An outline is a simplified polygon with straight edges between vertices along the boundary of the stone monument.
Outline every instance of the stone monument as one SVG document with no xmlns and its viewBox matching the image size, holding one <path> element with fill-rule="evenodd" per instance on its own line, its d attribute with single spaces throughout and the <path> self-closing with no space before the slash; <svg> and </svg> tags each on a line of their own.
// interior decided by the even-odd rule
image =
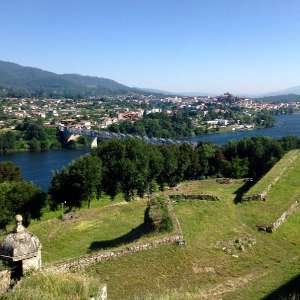
<svg viewBox="0 0 300 300">
<path fill-rule="evenodd" d="M 38 239 L 35 235 L 30 232 L 26 231 L 22 224 L 22 216 L 17 214 L 15 218 L 16 224 L 12 232 L 8 233 L 2 241 L 0 245 L 0 260 L 6 261 L 11 268 L 12 268 L 11 279 L 19 279 L 28 270 L 41 268 L 41 250 L 42 246 Z"/>
</svg>

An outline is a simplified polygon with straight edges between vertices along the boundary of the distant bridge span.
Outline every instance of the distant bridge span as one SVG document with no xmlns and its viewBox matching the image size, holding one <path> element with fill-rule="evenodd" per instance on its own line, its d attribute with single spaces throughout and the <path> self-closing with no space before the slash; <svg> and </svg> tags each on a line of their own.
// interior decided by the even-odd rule
<svg viewBox="0 0 300 300">
<path fill-rule="evenodd" d="M 75 140 L 80 136 L 90 136 L 91 148 L 97 147 L 97 138 L 105 139 L 109 139 L 118 138 L 123 140 L 129 138 L 136 138 L 150 144 L 166 144 L 168 145 L 175 144 L 179 146 L 186 141 L 180 140 L 169 139 L 159 138 L 149 138 L 145 136 L 144 137 L 126 134 L 119 134 L 110 132 L 93 130 L 78 128 L 71 128 L 64 126 L 58 126 L 59 130 L 64 133 L 64 137 L 66 141 Z M 195 147 L 196 147 L 197 143 L 195 142 L 186 142 Z"/>
</svg>

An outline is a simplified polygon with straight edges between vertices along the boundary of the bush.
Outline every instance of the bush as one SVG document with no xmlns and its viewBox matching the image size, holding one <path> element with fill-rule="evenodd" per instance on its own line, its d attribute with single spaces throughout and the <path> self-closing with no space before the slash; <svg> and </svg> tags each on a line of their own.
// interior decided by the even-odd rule
<svg viewBox="0 0 300 300">
<path fill-rule="evenodd" d="M 56 141 L 54 142 L 50 145 L 50 149 L 58 149 L 62 147 L 62 144 L 60 142 Z"/>
</svg>

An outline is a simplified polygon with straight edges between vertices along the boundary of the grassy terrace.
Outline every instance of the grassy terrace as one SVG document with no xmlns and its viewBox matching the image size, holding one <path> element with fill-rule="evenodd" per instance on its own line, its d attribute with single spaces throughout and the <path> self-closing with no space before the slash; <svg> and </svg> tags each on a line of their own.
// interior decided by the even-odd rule
<svg viewBox="0 0 300 300">
<path fill-rule="evenodd" d="M 292 150 L 285 155 L 268 173 L 251 188 L 245 195 L 245 197 L 249 197 L 262 193 L 277 176 L 280 175 L 284 167 L 288 166 L 289 169 L 290 160 L 296 155 L 299 154 L 299 150 Z"/>
<path fill-rule="evenodd" d="M 187 245 L 183 248 L 175 244 L 165 245 L 155 249 L 137 253 L 117 259 L 101 262 L 88 268 L 86 272 L 101 282 L 106 282 L 110 288 L 109 294 L 112 299 L 136 299 L 147 294 L 147 299 L 260 299 L 268 295 L 295 276 L 300 274 L 300 213 L 296 214 L 274 234 L 256 231 L 256 220 L 262 221 L 267 212 L 274 215 L 270 210 L 265 210 L 264 202 L 255 202 L 234 204 L 234 199 L 243 189 L 243 182 L 235 181 L 227 185 L 222 185 L 211 180 L 182 184 L 179 192 L 186 193 L 213 193 L 221 197 L 221 202 L 201 201 L 182 201 L 173 203 L 175 212 L 180 222 Z M 242 243 L 238 244 L 234 242 L 236 238 L 240 238 Z M 244 251 L 238 249 L 243 243 Z"/>
<path fill-rule="evenodd" d="M 146 207 L 147 200 L 143 199 L 139 201 L 128 203 L 120 199 L 114 202 L 106 199 L 92 202 L 92 210 L 81 209 L 75 218 L 62 221 L 60 220 L 61 212 L 51 212 L 44 215 L 41 221 L 33 221 L 27 229 L 37 235 L 42 245 L 42 254 L 43 264 L 47 265 L 76 258 L 107 249 L 116 247 L 120 247 L 124 244 L 131 244 L 134 240 L 134 243 L 141 242 L 154 238 L 152 234 L 142 236 L 142 225 L 144 221 L 144 214 Z M 12 224 L 8 230 L 13 229 Z M 155 239 L 159 236 L 155 234 Z"/>
<path fill-rule="evenodd" d="M 266 202 L 256 201 L 252 202 L 251 205 L 253 217 L 253 222 L 257 225 L 262 225 L 260 224 L 268 225 L 281 215 L 284 211 L 288 209 L 294 202 L 300 198 L 300 178 L 299 174 L 300 166 L 300 156 L 298 156 L 287 168 L 284 172 L 281 177 L 271 188 L 266 195 L 267 200 Z M 295 156 L 295 151 L 290 151 L 293 153 L 290 153 L 277 163 L 270 172 L 266 175 L 267 179 L 263 178 L 260 182 L 257 183 L 262 189 L 255 186 L 251 189 L 252 191 L 252 195 L 260 189 L 260 191 L 275 177 L 274 173 L 279 174 L 280 169 L 287 165 L 287 161 L 289 161 L 294 154 Z M 263 181 L 268 183 L 262 186 Z"/>
</svg>

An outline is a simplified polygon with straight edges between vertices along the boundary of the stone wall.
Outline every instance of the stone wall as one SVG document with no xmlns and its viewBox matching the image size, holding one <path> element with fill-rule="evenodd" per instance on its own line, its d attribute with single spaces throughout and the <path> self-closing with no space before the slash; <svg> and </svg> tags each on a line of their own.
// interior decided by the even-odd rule
<svg viewBox="0 0 300 300">
<path fill-rule="evenodd" d="M 203 200 L 212 201 L 220 201 L 219 197 L 215 195 L 209 194 L 171 194 L 168 196 L 173 197 L 181 197 L 183 199 Z"/>
<path fill-rule="evenodd" d="M 10 283 L 11 279 L 10 281 L 11 276 L 10 271 L 6 270 L 1 272 L 0 273 L 0 294 L 6 292 L 10 286 Z"/>
<path fill-rule="evenodd" d="M 155 248 L 163 244 L 182 240 L 182 235 L 175 235 L 166 237 L 147 242 L 137 244 L 122 248 L 110 250 L 108 251 L 96 253 L 96 254 L 60 263 L 44 268 L 44 270 L 49 271 L 58 271 L 62 272 L 67 271 L 70 269 L 79 269 L 84 268 L 92 264 L 102 261 L 122 256 L 133 253 L 139 251 Z"/>
<path fill-rule="evenodd" d="M 223 184 L 229 184 L 230 183 L 230 179 L 228 178 L 219 178 L 215 181 L 218 183 Z"/>
<path fill-rule="evenodd" d="M 165 197 L 165 199 L 169 214 L 172 220 L 174 228 L 177 234 L 178 234 L 183 237 L 181 227 L 179 222 L 176 216 L 172 205 L 170 201 L 169 195 L 166 194 Z"/>
<path fill-rule="evenodd" d="M 278 219 L 273 222 L 272 222 L 270 226 L 259 225 L 258 228 L 258 229 L 262 231 L 266 231 L 271 233 L 273 232 L 295 212 L 298 208 L 298 201 L 295 201 Z"/>
</svg>

